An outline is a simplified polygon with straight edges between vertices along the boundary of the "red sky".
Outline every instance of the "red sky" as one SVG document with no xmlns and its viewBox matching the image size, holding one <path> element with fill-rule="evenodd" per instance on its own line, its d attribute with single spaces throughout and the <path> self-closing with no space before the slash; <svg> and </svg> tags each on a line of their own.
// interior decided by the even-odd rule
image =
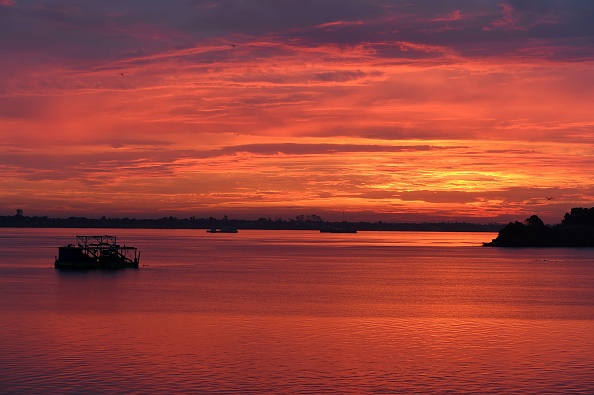
<svg viewBox="0 0 594 395">
<path fill-rule="evenodd" d="M 292 217 L 301 214 L 317 214 L 328 220 L 339 220 L 346 211 L 348 220 L 419 221 L 460 220 L 474 222 L 521 220 L 535 213 L 549 223 L 556 223 L 573 207 L 594 207 L 594 2 L 575 0 L 424 1 L 352 0 L 182 0 L 169 2 L 0 0 L 0 215 L 13 215 L 18 207 L 27 215 L 155 218 L 165 216 L 227 216 L 235 218 Z"/>
</svg>

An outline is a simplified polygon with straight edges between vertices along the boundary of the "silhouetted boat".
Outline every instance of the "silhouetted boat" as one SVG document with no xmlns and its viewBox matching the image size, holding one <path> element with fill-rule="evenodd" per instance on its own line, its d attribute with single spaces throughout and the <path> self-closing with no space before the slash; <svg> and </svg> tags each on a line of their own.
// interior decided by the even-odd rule
<svg viewBox="0 0 594 395">
<path fill-rule="evenodd" d="M 357 233 L 357 230 L 348 228 L 327 227 L 326 227 L 319 230 L 322 233 Z"/>
<path fill-rule="evenodd" d="M 58 248 L 58 255 L 55 260 L 55 268 L 62 269 L 111 269 L 138 268 L 140 254 L 135 247 L 117 245 L 115 236 L 99 235 L 101 236 L 76 236 L 77 244 L 71 244 L 64 246 Z"/>
<path fill-rule="evenodd" d="M 233 227 L 223 227 L 221 228 L 212 228 L 207 230 L 206 232 L 211 233 L 238 233 L 238 232 L 237 228 Z"/>
</svg>

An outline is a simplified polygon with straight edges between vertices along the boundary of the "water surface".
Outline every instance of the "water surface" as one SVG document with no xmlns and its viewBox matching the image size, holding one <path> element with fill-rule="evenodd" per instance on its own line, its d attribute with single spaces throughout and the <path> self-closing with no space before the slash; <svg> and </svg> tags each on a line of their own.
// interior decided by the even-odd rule
<svg viewBox="0 0 594 395">
<path fill-rule="evenodd" d="M 489 233 L 389 232 L 362 232 L 355 234 L 324 234 L 306 231 L 243 231 L 236 234 L 209 234 L 202 230 L 0 229 L 0 392 L 57 394 L 158 393 L 348 394 L 375 393 L 557 393 L 594 393 L 594 253 L 593 249 L 504 249 L 479 247 L 497 235 Z M 52 268 L 58 246 L 73 242 L 75 234 L 116 234 L 120 243 L 138 247 L 141 252 L 141 268 L 110 272 L 61 272 Z"/>
</svg>

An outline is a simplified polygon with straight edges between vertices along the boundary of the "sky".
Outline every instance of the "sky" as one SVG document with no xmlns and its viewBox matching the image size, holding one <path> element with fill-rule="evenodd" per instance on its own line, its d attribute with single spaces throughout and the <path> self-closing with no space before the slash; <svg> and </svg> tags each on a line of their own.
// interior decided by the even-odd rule
<svg viewBox="0 0 594 395">
<path fill-rule="evenodd" d="M 168 0 L 0 0 L 0 215 L 13 215 L 19 207 L 27 215 L 148 218 L 175 217 L 285 218 L 314 214 L 328 220 L 407 222 L 462 221 L 481 223 L 522 220 L 535 213 L 547 223 L 558 223 L 572 207 L 594 207 L 594 2 L 581 0 Z"/>
</svg>

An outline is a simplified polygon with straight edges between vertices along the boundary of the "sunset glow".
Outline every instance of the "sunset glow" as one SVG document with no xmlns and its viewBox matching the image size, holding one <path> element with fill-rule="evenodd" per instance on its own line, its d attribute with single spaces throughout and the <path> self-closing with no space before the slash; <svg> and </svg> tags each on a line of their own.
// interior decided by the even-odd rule
<svg viewBox="0 0 594 395">
<path fill-rule="evenodd" d="M 0 214 L 12 215 L 18 207 L 27 215 L 155 218 L 165 216 L 291 217 L 301 214 L 317 214 L 328 220 L 339 220 L 346 211 L 349 220 L 505 222 L 537 214 L 547 222 L 559 222 L 572 207 L 594 207 L 594 3 L 579 0 L 521 1 L 517 0 L 457 1 L 288 1 L 194 0 L 177 2 L 73 1 L 0 0 Z"/>
</svg>

